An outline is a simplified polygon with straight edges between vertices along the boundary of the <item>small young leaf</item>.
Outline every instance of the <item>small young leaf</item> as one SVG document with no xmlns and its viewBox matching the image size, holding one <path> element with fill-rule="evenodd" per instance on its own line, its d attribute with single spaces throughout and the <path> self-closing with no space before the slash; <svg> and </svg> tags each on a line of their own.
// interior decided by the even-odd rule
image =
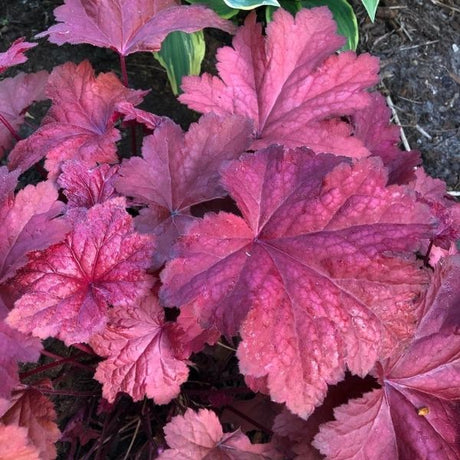
<svg viewBox="0 0 460 460">
<path fill-rule="evenodd" d="M 192 75 L 199 75 L 201 70 L 201 64 L 204 58 L 206 45 L 204 40 L 204 36 L 202 31 L 189 34 L 181 31 L 176 31 L 169 34 L 163 42 L 161 50 L 153 55 L 166 70 L 168 78 L 173 92 L 176 96 L 181 92 L 180 87 L 183 76 Z"/>
<path fill-rule="evenodd" d="M 376 11 L 379 3 L 379 0 L 361 0 L 363 5 L 368 13 L 369 16 L 372 21 L 374 23 Z"/>
</svg>

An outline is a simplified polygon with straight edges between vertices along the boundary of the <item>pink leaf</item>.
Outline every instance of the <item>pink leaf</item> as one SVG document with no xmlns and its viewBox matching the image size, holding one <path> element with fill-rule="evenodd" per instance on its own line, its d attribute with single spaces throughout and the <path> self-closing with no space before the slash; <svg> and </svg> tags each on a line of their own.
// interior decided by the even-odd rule
<svg viewBox="0 0 460 460">
<path fill-rule="evenodd" d="M 17 281 L 26 293 L 16 302 L 15 307 L 8 317 L 8 323 L 20 331 L 29 332 L 41 338 L 52 336 L 61 339 L 68 345 L 79 342 L 85 342 L 94 334 L 102 330 L 106 322 L 108 304 L 126 306 L 147 293 L 153 284 L 153 280 L 145 271 L 150 265 L 153 249 L 152 237 L 134 233 L 132 219 L 126 212 L 124 199 L 115 198 L 102 204 L 96 205 L 87 211 L 80 208 L 80 212 L 76 214 L 73 230 L 62 243 L 52 246 L 46 251 L 34 253 L 28 264 L 17 277 Z"/>
<path fill-rule="evenodd" d="M 383 388 L 367 394 L 335 410 L 336 421 L 323 425 L 313 444 L 325 455 L 338 460 L 356 458 L 427 458 L 453 460 L 459 458 L 458 427 L 460 423 L 460 345 L 458 303 L 460 292 L 458 281 L 460 273 L 460 255 L 444 261 L 446 267 L 437 267 L 436 280 L 427 295 L 429 307 L 417 331 L 414 341 L 404 350 L 399 352 L 377 367 L 378 376 Z"/>
<path fill-rule="evenodd" d="M 119 169 L 119 165 L 111 166 L 105 164 L 92 168 L 82 161 L 70 161 L 63 162 L 62 171 L 58 179 L 59 186 L 63 188 L 68 201 L 68 208 L 81 207 L 90 208 L 96 204 L 106 201 L 116 196 L 114 184 Z"/>
<path fill-rule="evenodd" d="M 52 178 L 57 177 L 61 162 L 68 159 L 79 159 L 87 162 L 91 167 L 103 162 L 114 163 L 118 161 L 115 142 L 120 139 L 120 132 L 114 127 L 117 102 L 126 101 L 136 104 L 140 103 L 146 92 L 125 88 L 113 73 L 100 74 L 96 77 L 89 62 L 85 61 L 78 65 L 69 62 L 54 69 L 48 80 L 47 95 L 52 101 L 51 109 L 36 132 L 16 145 L 9 157 L 9 169 L 19 168 L 23 170 L 27 169 L 46 155 L 45 166 Z"/>
<path fill-rule="evenodd" d="M 45 71 L 30 74 L 21 73 L 12 78 L 6 78 L 0 82 L 0 115 L 10 125 L 7 128 L 0 120 L 0 158 L 4 155 L 5 151 L 11 147 L 14 137 L 11 128 L 17 133 L 24 120 L 24 115 L 27 108 L 31 105 L 33 101 L 38 101 L 45 99 L 44 88 L 49 74 Z"/>
<path fill-rule="evenodd" d="M 67 0 L 63 5 L 55 9 L 54 14 L 59 23 L 51 27 L 45 32 L 38 34 L 37 37 L 49 36 L 50 41 L 59 45 L 66 43 L 76 44 L 85 43 L 116 50 L 120 55 L 126 56 L 132 53 L 142 51 L 154 52 L 160 50 L 162 42 L 170 32 L 179 30 L 190 33 L 208 27 L 220 28 L 228 32 L 234 32 L 234 26 L 228 21 L 222 19 L 211 10 L 201 5 L 185 6 L 180 6 L 173 0 Z"/>
<path fill-rule="evenodd" d="M 193 219 L 190 213 L 190 206 L 226 195 L 219 181 L 218 170 L 224 161 L 237 158 L 248 147 L 251 127 L 247 120 L 237 116 L 223 118 L 210 114 L 201 118 L 199 122 L 191 125 L 188 132 L 184 134 L 179 126 L 168 120 L 164 120 L 151 136 L 145 137 L 142 151 L 143 158 L 135 157 L 123 162 L 116 185 L 117 191 L 133 198 L 135 205 L 149 205 L 147 209 L 142 210 L 137 220 L 138 230 L 153 232 L 158 238 L 158 251 L 155 256 L 156 265 L 160 266 L 169 256 L 170 249 L 177 236 L 183 233 L 184 229 Z"/>
<path fill-rule="evenodd" d="M 24 54 L 24 52 L 36 46 L 37 43 L 26 42 L 24 37 L 16 39 L 8 50 L 4 53 L 0 53 L 0 73 L 4 72 L 6 69 L 15 65 L 23 63 L 27 61 L 27 58 Z"/>
<path fill-rule="evenodd" d="M 7 426 L 0 424 L 0 458 L 3 460 L 40 460 L 40 453 L 38 450 L 29 439 L 27 435 L 27 429 L 16 425 L 9 425 Z"/>
<path fill-rule="evenodd" d="M 216 327 L 228 336 L 240 332 L 243 340 L 238 349 L 241 372 L 247 376 L 266 379 L 272 400 L 285 403 L 292 412 L 306 417 L 324 397 L 327 383 L 334 383 L 343 378 L 345 365 L 354 373 L 366 375 L 380 356 L 387 356 L 396 345 L 412 336 L 416 317 L 417 301 L 428 281 L 428 275 L 416 260 L 414 252 L 427 247 L 427 239 L 432 233 L 430 215 L 426 207 L 416 202 L 411 190 L 401 186 L 385 187 L 386 175 L 378 159 L 363 160 L 352 164 L 332 155 L 315 155 L 304 150 L 283 151 L 281 147 L 273 147 L 231 163 L 223 172 L 223 181 L 245 218 L 224 213 L 210 215 L 190 226 L 175 248 L 177 258 L 168 263 L 162 274 L 164 285 L 160 293 L 167 306 L 193 305 L 202 327 Z"/>
<path fill-rule="evenodd" d="M 8 399 L 13 388 L 19 384 L 18 371 L 17 362 L 34 362 L 38 360 L 42 348 L 41 343 L 38 339 L 27 336 L 11 328 L 2 320 L 0 323 L 0 348 L 2 352 L 0 356 L 0 398 Z"/>
<path fill-rule="evenodd" d="M 267 26 L 266 38 L 262 37 L 260 25 L 255 22 L 255 13 L 251 14 L 235 36 L 232 47 L 221 48 L 217 53 L 219 78 L 208 75 L 184 78 L 182 88 L 184 92 L 178 99 L 200 113 L 240 114 L 254 121 L 255 139 L 251 149 L 259 149 L 275 142 L 289 147 L 306 146 L 317 152 L 331 152 L 353 156 L 368 156 L 369 152 L 358 139 L 352 137 L 351 126 L 340 119 L 366 106 L 371 101 L 364 90 L 377 83 L 378 61 L 367 55 L 357 56 L 350 51 L 337 56 L 333 53 L 343 45 L 345 39 L 336 34 L 336 25 L 329 10 L 325 8 L 302 9 L 294 19 L 288 12 L 280 9 L 274 13 L 273 21 Z M 303 46 L 291 46 L 300 42 Z"/>
<path fill-rule="evenodd" d="M 103 332 L 92 337 L 90 344 L 97 353 L 107 359 L 98 365 L 95 376 L 97 380 L 103 384 L 103 396 L 110 402 L 114 401 L 118 392 L 126 392 L 136 401 L 142 400 L 146 396 L 154 400 L 156 404 L 167 404 L 180 393 L 180 385 L 188 379 L 188 369 L 185 363 L 174 356 L 171 340 L 170 325 L 165 323 L 163 310 L 153 296 L 148 296 L 132 307 L 116 307 L 110 311 L 108 324 Z"/>
<path fill-rule="evenodd" d="M 6 285 L 7 281 L 13 277 L 18 269 L 27 263 L 27 254 L 31 251 L 41 250 L 62 240 L 70 228 L 69 224 L 59 216 L 63 211 L 63 203 L 57 200 L 58 196 L 56 188 L 51 182 L 42 182 L 36 186 L 28 185 L 14 197 L 14 189 L 17 183 L 18 171 L 10 173 L 3 166 L 0 170 L 0 219 L 2 223 L 0 230 L 0 320 L 5 316 L 10 306 L 10 301 L 7 297 L 14 296 L 15 285 Z"/>
<path fill-rule="evenodd" d="M 53 405 L 49 399 L 44 396 L 37 390 L 24 388 L 15 392 L 7 410 L 0 416 L 0 423 L 10 426 L 19 426 L 25 428 L 29 439 L 37 449 L 39 451 L 41 460 L 52 460 L 56 458 L 56 448 L 54 444 L 59 440 L 60 433 L 55 421 L 56 415 Z"/>
<path fill-rule="evenodd" d="M 227 460 L 274 460 L 281 459 L 270 444 L 251 444 L 248 438 L 238 430 L 233 433 L 224 434 L 218 418 L 214 412 L 202 408 L 197 414 L 189 408 L 183 416 L 175 416 L 165 427 L 166 440 L 171 449 L 162 453 L 158 458 L 162 460 L 200 460 L 204 459 Z"/>
</svg>

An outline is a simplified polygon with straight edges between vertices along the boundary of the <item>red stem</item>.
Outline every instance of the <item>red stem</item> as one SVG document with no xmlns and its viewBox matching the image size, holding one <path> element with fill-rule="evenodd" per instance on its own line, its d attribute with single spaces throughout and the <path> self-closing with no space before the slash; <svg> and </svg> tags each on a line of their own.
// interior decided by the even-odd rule
<svg viewBox="0 0 460 460">
<path fill-rule="evenodd" d="M 256 421 L 252 419 L 248 416 L 231 406 L 225 406 L 225 408 L 229 410 L 258 428 L 262 431 L 268 434 L 273 435 L 273 431 L 267 428 L 260 424 Z"/>
<path fill-rule="evenodd" d="M 99 396 L 101 395 L 97 392 L 93 392 L 87 391 L 77 392 L 69 390 L 56 390 L 42 387 L 38 386 L 34 386 L 30 385 L 29 387 L 36 390 L 41 392 L 42 393 L 56 395 L 70 396 L 83 397 L 95 396 Z"/>
<path fill-rule="evenodd" d="M 122 77 L 122 82 L 125 87 L 128 87 L 128 76 L 127 72 L 125 56 L 119 53 L 121 71 Z"/>
<path fill-rule="evenodd" d="M 69 363 L 76 367 L 79 367 L 86 370 L 94 371 L 93 367 L 75 361 L 74 357 L 65 358 L 59 359 L 55 361 L 38 367 L 29 371 L 25 372 L 19 374 L 21 380 L 23 379 L 61 365 L 64 364 Z M 46 355 L 50 353 L 48 352 L 44 353 L 42 353 Z"/>
<path fill-rule="evenodd" d="M 5 126 L 15 139 L 16 141 L 20 141 L 21 139 L 21 138 L 16 131 L 5 117 L 0 113 L 0 122 Z"/>
</svg>

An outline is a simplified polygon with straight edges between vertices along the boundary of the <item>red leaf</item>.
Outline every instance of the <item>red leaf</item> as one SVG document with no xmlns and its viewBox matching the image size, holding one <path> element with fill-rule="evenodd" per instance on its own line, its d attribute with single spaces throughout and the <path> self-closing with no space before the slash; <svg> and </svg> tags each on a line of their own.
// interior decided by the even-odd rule
<svg viewBox="0 0 460 460">
<path fill-rule="evenodd" d="M 52 460 L 56 458 L 56 449 L 54 443 L 58 441 L 60 433 L 55 421 L 56 415 L 53 405 L 49 399 L 42 395 L 39 391 L 32 389 L 24 389 L 16 392 L 5 413 L 0 416 L 0 423 L 7 425 L 24 427 L 27 431 L 27 435 L 39 452 L 41 460 Z"/>
<path fill-rule="evenodd" d="M 171 449 L 162 453 L 158 458 L 162 460 L 200 460 L 204 459 L 227 460 L 274 460 L 282 458 L 273 448 L 270 444 L 251 444 L 248 438 L 238 430 L 233 433 L 224 434 L 218 418 L 214 412 L 202 408 L 197 414 L 189 408 L 183 416 L 175 416 L 165 427 L 166 440 Z"/>
<path fill-rule="evenodd" d="M 102 330 L 106 322 L 108 304 L 126 306 L 147 293 L 153 284 L 153 279 L 144 272 L 149 267 L 153 250 L 152 236 L 135 234 L 132 219 L 126 212 L 124 199 L 115 198 L 102 204 L 96 205 L 87 211 L 79 208 L 80 212 L 75 215 L 73 230 L 62 243 L 52 246 L 46 251 L 34 253 L 26 267 L 18 274 L 17 281 L 23 288 L 26 293 L 16 303 L 8 318 L 8 323 L 20 331 L 29 332 L 41 338 L 52 336 L 61 339 L 67 344 L 85 342 L 94 334 Z"/>
<path fill-rule="evenodd" d="M 9 159 L 9 169 L 27 169 L 46 155 L 45 167 L 49 172 L 49 178 L 54 178 L 58 175 L 61 162 L 68 159 L 79 159 L 87 162 L 91 167 L 99 163 L 117 163 L 116 147 L 115 142 L 120 139 L 120 133 L 114 126 L 117 102 L 126 101 L 136 104 L 140 103 L 146 92 L 125 88 L 113 73 L 103 73 L 96 76 L 89 62 L 85 61 L 78 65 L 69 62 L 54 69 L 49 78 L 46 91 L 53 104 L 39 129 L 32 135 L 17 144 L 11 153 Z"/>
<path fill-rule="evenodd" d="M 56 188 L 51 182 L 41 182 L 36 186 L 28 185 L 14 197 L 14 189 L 17 183 L 18 171 L 10 173 L 3 166 L 0 170 L 0 218 L 2 225 L 0 232 L 0 287 L 7 288 L 6 282 L 14 276 L 17 270 L 27 262 L 27 256 L 29 252 L 43 249 L 62 240 L 70 228 L 69 224 L 58 216 L 63 212 L 64 204 L 57 200 L 58 196 Z M 3 297 L 3 289 L 0 289 L 0 320 L 6 315 L 10 301 Z"/>
<path fill-rule="evenodd" d="M 416 260 L 414 252 L 426 248 L 430 234 L 430 216 L 426 207 L 416 202 L 410 189 L 398 186 L 385 187 L 386 175 L 378 159 L 368 159 L 351 164 L 331 155 L 315 155 L 304 150 L 282 152 L 282 147 L 273 147 L 233 162 L 223 172 L 223 182 L 236 202 L 245 219 L 225 213 L 210 215 L 191 226 L 175 248 L 177 258 L 168 263 L 162 275 L 164 286 L 160 292 L 167 306 L 193 305 L 202 327 L 217 326 L 225 335 L 233 335 L 240 330 L 243 340 L 238 349 L 241 372 L 247 376 L 266 379 L 272 400 L 285 403 L 291 411 L 305 418 L 324 397 L 327 383 L 335 383 L 343 377 L 345 365 L 354 373 L 366 375 L 380 356 L 387 356 L 396 345 L 412 336 L 416 317 L 417 300 L 428 280 L 428 275 Z"/>
<path fill-rule="evenodd" d="M 8 399 L 11 392 L 19 383 L 17 362 L 33 362 L 38 360 L 42 348 L 41 343 L 38 339 L 27 336 L 11 328 L 2 320 L 0 322 L 0 348 L 2 352 L 0 356 L 0 398 Z"/>
<path fill-rule="evenodd" d="M 294 18 L 286 11 L 279 9 L 274 13 L 273 20 L 267 27 L 265 39 L 262 35 L 260 25 L 255 23 L 256 15 L 252 13 L 234 38 L 233 48 L 223 47 L 217 53 L 219 78 L 206 74 L 201 77 L 188 77 L 183 79 L 181 101 L 200 113 L 240 114 L 254 121 L 256 139 L 251 149 L 259 149 L 274 143 L 282 144 L 288 147 L 307 146 L 317 152 L 331 152 L 353 156 L 366 156 L 370 153 L 357 138 L 351 136 L 351 126 L 340 119 L 366 106 L 371 100 L 364 90 L 377 83 L 378 61 L 367 55 L 357 56 L 351 52 L 344 52 L 337 56 L 333 53 L 343 45 L 345 39 L 336 34 L 336 25 L 329 10 L 325 8 L 303 9 Z M 292 46 L 294 42 L 301 46 Z"/>
<path fill-rule="evenodd" d="M 126 392 L 136 401 L 142 400 L 146 396 L 154 400 L 156 404 L 167 404 L 180 393 L 180 385 L 188 379 L 188 367 L 182 360 L 176 359 L 173 352 L 169 325 L 165 323 L 163 310 L 153 296 L 148 296 L 132 307 L 116 307 L 110 311 L 108 324 L 103 332 L 92 337 L 90 344 L 97 353 L 107 359 L 98 365 L 95 376 L 97 380 L 103 384 L 103 396 L 110 402 L 114 401 L 118 392 Z"/>
<path fill-rule="evenodd" d="M 0 53 L 0 73 L 4 72 L 6 69 L 15 65 L 23 63 L 27 61 L 27 57 L 23 53 L 29 49 L 36 47 L 37 43 L 26 42 L 24 37 L 16 39 L 8 50 L 4 53 Z"/>
<path fill-rule="evenodd" d="M 460 255 L 445 260 L 436 269 L 435 280 L 427 296 L 430 306 L 417 330 L 415 338 L 411 345 L 376 368 L 383 388 L 370 393 L 335 410 L 336 421 L 324 424 L 315 439 L 314 445 L 330 458 L 338 460 L 356 458 L 397 458 L 404 459 L 427 458 L 453 460 L 460 457 L 460 445 L 458 441 L 458 427 L 460 423 L 460 345 L 458 303 L 460 296 Z"/>
<path fill-rule="evenodd" d="M 105 164 L 92 168 L 82 161 L 65 161 L 62 166 L 62 172 L 58 179 L 58 185 L 64 189 L 64 193 L 68 200 L 68 208 L 81 207 L 90 208 L 96 204 L 106 201 L 118 195 L 115 191 L 114 184 L 119 169 L 119 165 L 111 166 Z"/>
<path fill-rule="evenodd" d="M 16 425 L 5 426 L 0 424 L 0 458 L 3 460 L 41 460 L 38 449 L 32 444 L 27 435 L 27 429 Z"/>
<path fill-rule="evenodd" d="M 45 99 L 44 90 L 49 74 L 45 71 L 30 74 L 21 73 L 12 78 L 6 78 L 0 82 L 0 115 L 10 124 L 9 129 L 0 121 L 0 158 L 4 155 L 5 151 L 11 147 L 14 137 L 10 129 L 12 129 L 17 132 L 24 120 L 24 114 L 27 108 L 31 105 L 33 101 L 38 101 Z"/>
<path fill-rule="evenodd" d="M 170 249 L 177 236 L 183 233 L 186 226 L 193 220 L 189 210 L 192 205 L 220 197 L 226 194 L 219 182 L 218 170 L 224 161 L 237 158 L 248 147 L 251 127 L 247 120 L 237 116 L 223 118 L 210 114 L 201 118 L 199 122 L 191 125 L 188 132 L 184 134 L 179 126 L 169 120 L 165 120 L 157 127 L 152 135 L 145 138 L 142 151 L 143 158 L 135 157 L 123 162 L 116 185 L 117 191 L 134 199 L 136 205 L 148 205 L 147 209 L 142 210 L 136 222 L 138 230 L 154 233 L 158 239 L 158 250 L 155 256 L 155 266 L 161 266 L 169 257 Z"/>
<path fill-rule="evenodd" d="M 185 6 L 180 6 L 173 0 L 66 0 L 63 5 L 55 9 L 54 14 L 59 23 L 51 27 L 45 32 L 38 34 L 37 37 L 49 36 L 50 41 L 59 45 L 66 43 L 76 44 L 85 43 L 116 50 L 120 55 L 126 56 L 132 53 L 142 51 L 155 52 L 159 50 L 162 42 L 170 32 L 180 30 L 184 32 L 194 32 L 207 27 L 219 28 L 228 32 L 234 32 L 234 26 L 228 21 L 222 19 L 210 9 L 201 5 Z"/>
</svg>

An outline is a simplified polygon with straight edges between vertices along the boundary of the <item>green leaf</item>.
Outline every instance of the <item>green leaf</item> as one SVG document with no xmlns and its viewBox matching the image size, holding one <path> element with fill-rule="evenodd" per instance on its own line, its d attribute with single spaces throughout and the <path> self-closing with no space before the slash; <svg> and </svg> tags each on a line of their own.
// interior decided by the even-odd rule
<svg viewBox="0 0 460 460">
<path fill-rule="evenodd" d="M 190 75 L 199 75 L 205 52 L 205 41 L 202 31 L 188 34 L 180 31 L 176 31 L 169 34 L 163 42 L 159 52 L 153 53 L 155 58 L 166 70 L 167 74 L 173 93 L 177 96 L 180 92 L 180 85 L 183 76 Z"/>
<path fill-rule="evenodd" d="M 231 8 L 222 0 L 187 0 L 188 3 L 193 4 L 202 4 L 207 6 L 212 9 L 220 16 L 225 19 L 229 19 L 238 14 L 239 10 L 237 9 Z"/>
<path fill-rule="evenodd" d="M 243 10 L 251 10 L 256 8 L 260 6 L 274 6 L 279 7 L 280 5 L 277 0 L 223 0 L 229 7 L 238 9 Z"/>
<path fill-rule="evenodd" d="M 327 6 L 331 11 L 338 27 L 338 33 L 346 37 L 348 41 L 342 50 L 352 49 L 350 50 L 356 50 L 359 38 L 357 20 L 351 5 L 345 0 L 300 0 L 303 7 L 310 8 L 321 6 Z"/>
<path fill-rule="evenodd" d="M 379 3 L 379 0 L 361 0 L 363 5 L 365 8 L 372 22 L 374 22 L 375 18 L 376 11 Z"/>
</svg>

